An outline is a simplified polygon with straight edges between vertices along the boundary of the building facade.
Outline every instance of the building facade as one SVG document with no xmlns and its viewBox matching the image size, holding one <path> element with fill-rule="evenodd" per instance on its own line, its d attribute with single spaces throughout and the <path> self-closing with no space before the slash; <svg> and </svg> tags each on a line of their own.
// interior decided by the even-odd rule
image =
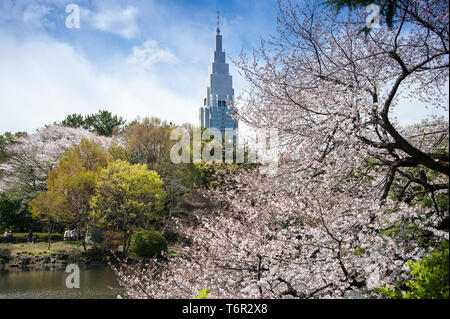
<svg viewBox="0 0 450 319">
<path fill-rule="evenodd" d="M 213 54 L 212 63 L 209 68 L 209 77 L 208 75 L 204 101 L 199 113 L 200 123 L 200 127 L 211 128 L 216 128 L 220 130 L 223 137 L 225 134 L 225 129 L 238 129 L 238 122 L 231 118 L 232 111 L 229 107 L 234 101 L 234 90 L 232 84 L 232 77 L 229 72 L 229 66 L 226 62 L 225 57 L 225 53 L 222 48 L 222 37 L 218 24 L 216 32 L 215 45 L 215 50 Z"/>
</svg>

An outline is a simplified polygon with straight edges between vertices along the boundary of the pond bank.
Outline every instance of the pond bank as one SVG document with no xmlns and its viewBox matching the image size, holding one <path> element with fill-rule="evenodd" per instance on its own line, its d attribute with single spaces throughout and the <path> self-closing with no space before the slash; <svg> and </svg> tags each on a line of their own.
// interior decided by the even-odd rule
<svg viewBox="0 0 450 319">
<path fill-rule="evenodd" d="M 69 275 L 65 270 L 66 267 L 51 266 L 40 269 L 34 268 L 11 268 L 4 271 L 0 271 L 0 299 L 105 299 L 114 299 L 123 294 L 123 290 L 118 283 L 114 272 L 106 265 L 95 265 L 80 265 L 80 283 L 79 288 L 67 288 L 66 281 Z"/>
<path fill-rule="evenodd" d="M 103 264 L 107 264 L 110 254 L 94 246 L 89 246 L 85 252 L 80 244 L 75 243 L 57 242 L 52 244 L 50 251 L 48 248 L 48 243 L 4 244 L 0 244 L 0 270 L 17 269 L 42 269 L 60 267 L 74 263 L 80 265 Z"/>
</svg>

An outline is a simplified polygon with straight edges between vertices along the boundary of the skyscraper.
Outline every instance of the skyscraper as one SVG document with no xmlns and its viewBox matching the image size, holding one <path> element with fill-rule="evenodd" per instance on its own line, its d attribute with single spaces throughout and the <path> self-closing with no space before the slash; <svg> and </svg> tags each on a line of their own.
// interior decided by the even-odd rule
<svg viewBox="0 0 450 319">
<path fill-rule="evenodd" d="M 222 35 L 220 34 L 219 21 L 219 15 L 217 18 L 217 24 L 215 44 L 215 51 L 214 51 L 212 64 L 210 65 L 205 97 L 199 114 L 201 127 L 210 128 L 216 128 L 220 130 L 223 136 L 224 136 L 226 128 L 235 129 L 238 127 L 237 121 L 233 120 L 229 114 L 233 112 L 227 107 L 234 102 L 234 90 L 232 86 L 232 77 L 229 72 L 229 66 L 225 61 L 225 53 L 222 49 Z"/>
</svg>

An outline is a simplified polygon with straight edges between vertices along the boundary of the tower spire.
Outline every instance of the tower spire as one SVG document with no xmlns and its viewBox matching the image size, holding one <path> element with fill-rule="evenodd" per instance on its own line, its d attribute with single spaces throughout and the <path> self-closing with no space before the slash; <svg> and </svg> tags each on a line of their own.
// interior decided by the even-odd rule
<svg viewBox="0 0 450 319">
<path fill-rule="evenodd" d="M 209 68 L 209 73 L 203 105 L 200 109 L 199 117 L 201 126 L 207 128 L 216 128 L 220 130 L 223 137 L 227 128 L 233 129 L 238 128 L 238 122 L 231 117 L 232 110 L 227 107 L 234 99 L 234 90 L 232 84 L 232 77 L 229 71 L 229 66 L 226 62 L 226 55 L 222 47 L 222 36 L 220 33 L 220 12 L 217 10 L 217 26 L 215 38 L 215 49 L 212 58 L 212 62 Z"/>
<path fill-rule="evenodd" d="M 220 12 L 218 9 L 217 14 L 217 28 L 216 30 L 217 34 L 220 34 L 219 21 L 219 16 Z"/>
</svg>

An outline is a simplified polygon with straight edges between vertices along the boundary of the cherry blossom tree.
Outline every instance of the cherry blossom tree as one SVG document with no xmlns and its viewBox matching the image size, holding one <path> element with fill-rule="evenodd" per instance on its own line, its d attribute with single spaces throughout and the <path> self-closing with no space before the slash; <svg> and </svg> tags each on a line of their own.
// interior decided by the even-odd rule
<svg viewBox="0 0 450 319">
<path fill-rule="evenodd" d="M 294 171 L 303 171 L 305 176 L 319 174 L 329 163 L 338 174 L 356 170 L 354 166 L 366 159 L 371 159 L 371 166 L 385 171 L 380 197 L 387 197 L 396 176 L 402 176 L 408 179 L 407 188 L 419 184 L 430 192 L 448 189 L 449 164 L 448 145 L 448 120 L 428 120 L 419 127 L 401 127 L 392 116 L 392 111 L 401 100 L 424 101 L 428 106 L 448 110 L 448 84 L 449 30 L 448 3 L 444 1 L 414 1 L 395 1 L 397 23 L 390 28 L 373 29 L 368 35 L 362 34 L 360 25 L 365 21 L 361 14 L 338 16 L 324 11 L 318 2 L 309 1 L 303 6 L 294 5 L 290 2 L 279 2 L 280 12 L 278 19 L 278 36 L 267 42 L 263 41 L 261 47 L 253 52 L 253 60 L 243 53 L 237 62 L 244 76 L 251 84 L 248 94 L 235 110 L 239 119 L 252 127 L 277 128 L 281 145 L 294 163 L 292 167 Z M 432 171 L 444 176 L 448 182 L 431 182 L 429 175 Z M 410 167 L 421 167 L 414 175 Z M 294 179 L 299 177 L 291 174 Z"/>
<path fill-rule="evenodd" d="M 0 170 L 4 172 L 0 180 L 0 189 L 4 190 L 17 187 L 27 191 L 40 191 L 45 189 L 45 182 L 48 172 L 55 168 L 57 164 L 59 156 L 70 148 L 73 144 L 77 144 L 84 138 L 99 141 L 105 149 L 114 141 L 110 138 L 99 136 L 84 129 L 59 126 L 54 125 L 39 129 L 36 133 L 24 135 L 15 139 L 13 143 L 8 144 L 6 148 L 7 159 L 5 163 L 0 164 Z"/>
<path fill-rule="evenodd" d="M 412 126 L 400 126 L 391 113 L 401 100 L 421 101 L 432 107 L 447 110 L 448 97 L 445 93 L 448 77 L 449 38 L 448 3 L 443 1 L 395 1 L 395 15 L 391 27 L 373 29 L 368 35 L 360 32 L 364 20 L 363 11 L 344 16 L 325 11 L 319 2 L 305 1 L 300 6 L 287 1 L 279 1 L 278 36 L 263 42 L 250 59 L 244 52 L 236 62 L 251 87 L 233 108 L 237 118 L 252 128 L 278 129 L 281 164 L 274 176 L 263 176 L 252 170 L 222 176 L 209 196 L 218 202 L 216 208 L 196 212 L 197 224 L 179 223 L 180 231 L 191 240 L 178 257 L 169 257 L 165 260 L 152 259 L 137 267 L 122 265 L 115 269 L 129 298 L 191 298 L 207 287 L 214 298 L 320 298 L 348 296 L 349 290 L 369 291 L 381 285 L 390 285 L 408 278 L 407 260 L 418 261 L 432 251 L 435 244 L 448 239 L 448 194 L 449 180 L 448 119 L 432 118 Z"/>
<path fill-rule="evenodd" d="M 429 210 L 389 200 L 383 203 L 371 196 L 371 189 L 360 183 L 356 183 L 351 194 L 341 189 L 330 188 L 330 184 L 318 184 L 305 181 L 293 185 L 285 184 L 281 179 L 268 179 L 255 170 L 224 178 L 219 187 L 208 195 L 221 203 L 212 211 L 207 209 L 196 212 L 197 223 L 190 225 L 179 223 L 180 231 L 193 242 L 183 249 L 180 257 L 169 257 L 168 261 L 153 259 L 146 265 L 134 266 L 123 265 L 116 270 L 129 298 L 193 298 L 201 289 L 209 288 L 213 298 L 272 298 L 293 297 L 298 298 L 341 297 L 353 290 L 367 290 L 408 278 L 405 263 L 409 260 L 417 261 L 427 254 L 427 248 L 419 245 L 421 238 L 420 231 L 414 229 L 414 225 L 434 230 L 435 238 L 448 239 L 448 232 L 435 231 L 436 224 L 426 218 Z M 395 234 L 395 225 L 401 225 L 404 229 Z"/>
</svg>

